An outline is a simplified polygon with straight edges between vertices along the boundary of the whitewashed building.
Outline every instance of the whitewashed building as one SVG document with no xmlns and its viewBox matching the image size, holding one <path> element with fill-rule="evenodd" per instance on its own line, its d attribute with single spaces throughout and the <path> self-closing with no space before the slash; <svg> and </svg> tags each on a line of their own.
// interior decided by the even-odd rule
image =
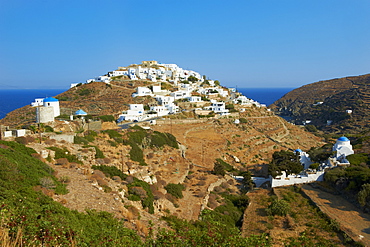
<svg viewBox="0 0 370 247">
<path fill-rule="evenodd" d="M 332 150 L 336 152 L 335 157 L 337 159 L 344 158 L 349 155 L 354 154 L 354 153 L 351 143 L 350 145 L 350 141 L 347 137 L 343 136 L 339 138 L 338 138 Z"/>
<path fill-rule="evenodd" d="M 137 87 L 137 92 L 132 94 L 132 97 L 145 96 L 153 96 L 153 94 L 151 90 L 147 87 Z"/>
<path fill-rule="evenodd" d="M 300 149 L 296 149 L 295 152 L 295 153 L 299 155 L 299 160 L 302 165 L 303 165 L 303 169 L 306 170 L 308 169 L 311 164 L 313 164 L 313 163 L 310 159 L 308 154 Z"/>
<path fill-rule="evenodd" d="M 119 119 L 125 120 L 128 121 L 139 121 L 143 119 L 145 113 L 143 104 L 130 104 L 129 107 L 129 111 L 128 109 L 125 113 L 124 111 L 123 114 L 119 115 Z"/>
<path fill-rule="evenodd" d="M 211 100 L 211 106 L 205 107 L 207 110 L 210 110 L 218 114 L 223 115 L 227 115 L 229 114 L 229 110 L 225 108 L 225 102 L 218 102 L 214 100 Z"/>
</svg>

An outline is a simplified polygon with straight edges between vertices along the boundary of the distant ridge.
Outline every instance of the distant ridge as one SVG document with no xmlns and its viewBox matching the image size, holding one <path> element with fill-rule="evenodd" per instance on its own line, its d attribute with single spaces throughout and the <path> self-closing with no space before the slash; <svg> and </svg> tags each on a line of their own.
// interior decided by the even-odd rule
<svg viewBox="0 0 370 247">
<path fill-rule="evenodd" d="M 278 115 L 290 118 L 296 124 L 312 124 L 323 130 L 337 132 L 356 133 L 360 131 L 365 127 L 369 127 L 370 119 L 370 111 L 369 107 L 370 101 L 370 73 L 364 75 L 347 77 L 321 81 L 309 84 L 296 89 L 288 93 L 271 105 L 271 107 Z"/>
</svg>

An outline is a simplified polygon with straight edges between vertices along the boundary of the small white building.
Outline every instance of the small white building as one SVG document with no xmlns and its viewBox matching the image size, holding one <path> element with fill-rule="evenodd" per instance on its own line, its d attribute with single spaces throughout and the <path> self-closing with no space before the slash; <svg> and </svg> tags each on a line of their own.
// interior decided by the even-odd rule
<svg viewBox="0 0 370 247">
<path fill-rule="evenodd" d="M 227 115 L 229 114 L 229 110 L 225 108 L 225 102 L 218 102 L 214 100 L 211 100 L 211 106 L 205 108 L 207 108 L 207 109 L 212 111 L 221 115 Z"/>
<path fill-rule="evenodd" d="M 200 96 L 192 96 L 187 98 L 189 102 L 195 102 L 193 103 L 198 102 L 202 102 L 202 100 Z"/>
<path fill-rule="evenodd" d="M 50 97 L 43 99 L 43 106 L 46 107 L 52 107 L 53 109 L 54 117 L 56 117 L 60 115 L 60 111 L 59 100 L 55 98 L 51 97 Z"/>
<path fill-rule="evenodd" d="M 129 111 L 128 109 L 125 113 L 124 111 L 123 114 L 119 115 L 119 119 L 121 120 L 132 121 L 138 121 L 143 119 L 144 113 L 144 108 L 143 104 L 130 104 L 129 107 Z"/>
<path fill-rule="evenodd" d="M 59 100 L 55 98 L 51 97 L 47 97 L 49 98 L 41 99 L 36 99 L 34 100 L 36 101 L 31 103 L 32 106 L 36 107 L 36 122 L 39 123 L 44 123 L 53 122 L 55 117 L 59 116 L 60 115 L 60 111 Z"/>
<path fill-rule="evenodd" d="M 147 87 L 137 87 L 137 92 L 132 94 L 132 97 L 145 96 L 153 96 L 153 94 L 151 90 Z"/>
<path fill-rule="evenodd" d="M 308 154 L 300 149 L 296 149 L 295 152 L 295 153 L 299 155 L 300 158 L 299 159 L 300 163 L 303 165 L 303 169 L 306 170 L 308 169 L 311 164 L 313 164 L 313 163 L 310 159 Z"/>
<path fill-rule="evenodd" d="M 31 104 L 32 107 L 41 106 L 43 105 L 43 102 L 44 98 L 36 98 L 34 103 L 33 101 Z"/>
<path fill-rule="evenodd" d="M 162 105 L 168 105 L 174 103 L 175 99 L 174 97 L 170 96 L 161 96 L 157 95 L 155 98 L 161 106 Z"/>
<path fill-rule="evenodd" d="M 349 155 L 354 154 L 354 152 L 350 143 L 350 141 L 347 137 L 343 136 L 339 138 L 338 138 L 332 150 L 336 152 L 335 158 L 337 159 L 344 158 Z"/>
<path fill-rule="evenodd" d="M 182 99 L 187 98 L 191 96 L 191 92 L 190 91 L 186 91 L 180 90 L 181 91 L 177 91 L 170 93 L 170 96 L 174 97 L 175 100 L 180 99 Z"/>
<path fill-rule="evenodd" d="M 110 77 L 114 77 L 128 75 L 128 71 L 126 70 L 117 70 L 109 72 L 108 71 L 108 76 Z"/>
</svg>

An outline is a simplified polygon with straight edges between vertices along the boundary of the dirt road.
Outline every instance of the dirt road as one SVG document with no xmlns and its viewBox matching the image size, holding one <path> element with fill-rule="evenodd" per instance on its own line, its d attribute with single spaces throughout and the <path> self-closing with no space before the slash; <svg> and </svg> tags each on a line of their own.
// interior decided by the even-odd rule
<svg viewBox="0 0 370 247">
<path fill-rule="evenodd" d="M 315 188 L 309 185 L 304 185 L 302 189 L 306 195 L 310 197 L 313 202 L 326 214 L 331 218 L 337 220 L 341 227 L 346 233 L 356 241 L 362 241 L 366 246 L 370 246 L 370 215 L 363 213 L 357 208 L 353 205 L 340 196 L 334 195 L 330 193 L 322 191 L 318 188 Z"/>
</svg>

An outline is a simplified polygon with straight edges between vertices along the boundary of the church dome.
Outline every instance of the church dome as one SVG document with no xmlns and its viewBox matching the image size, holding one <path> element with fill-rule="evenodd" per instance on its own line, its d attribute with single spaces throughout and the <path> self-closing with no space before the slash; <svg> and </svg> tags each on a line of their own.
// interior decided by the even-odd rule
<svg viewBox="0 0 370 247">
<path fill-rule="evenodd" d="M 339 138 L 338 137 L 338 141 L 350 141 L 347 137 L 343 136 Z"/>
<path fill-rule="evenodd" d="M 51 97 L 47 97 L 49 98 L 46 98 L 42 101 L 47 102 L 58 102 L 59 100 L 55 98 Z"/>
</svg>

